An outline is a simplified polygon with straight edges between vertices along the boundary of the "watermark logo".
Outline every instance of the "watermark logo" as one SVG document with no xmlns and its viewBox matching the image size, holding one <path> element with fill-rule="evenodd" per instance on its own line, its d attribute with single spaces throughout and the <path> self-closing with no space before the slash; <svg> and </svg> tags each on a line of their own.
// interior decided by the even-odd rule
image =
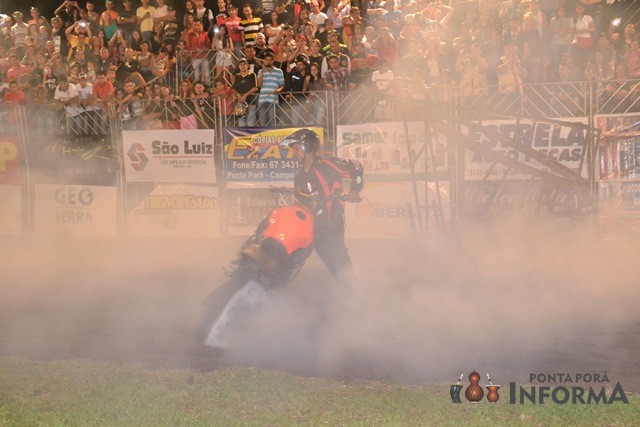
<svg viewBox="0 0 640 427">
<path fill-rule="evenodd" d="M 516 382 L 509 382 L 509 404 L 555 404 L 559 405 L 570 404 L 612 404 L 618 402 L 625 404 L 629 403 L 625 392 L 619 382 L 612 384 L 606 371 L 602 373 L 530 373 L 527 385 L 520 385 Z M 469 383 L 464 392 L 464 396 L 468 402 L 477 403 L 483 400 L 485 393 L 480 381 L 481 375 L 474 371 L 468 375 Z M 450 396 L 453 403 L 462 403 L 461 394 L 464 387 L 461 383 L 464 373 L 459 376 L 458 383 L 450 385 Z M 484 387 L 487 391 L 486 396 L 487 401 L 494 403 L 500 399 L 499 392 L 501 386 L 493 384 L 488 373 L 489 384 Z"/>
<path fill-rule="evenodd" d="M 481 401 L 485 395 L 484 390 L 480 383 L 481 375 L 475 371 L 474 371 L 469 374 L 468 378 L 470 383 L 466 388 L 464 393 L 466 400 L 472 403 L 477 403 Z M 485 386 L 487 391 L 486 399 L 493 404 L 499 400 L 499 393 L 500 385 L 494 385 L 488 373 L 487 376 L 489 384 Z M 451 385 L 450 390 L 450 396 L 453 403 L 462 403 L 460 396 L 463 386 L 461 382 L 464 376 L 464 372 L 460 376 L 456 384 Z"/>
</svg>

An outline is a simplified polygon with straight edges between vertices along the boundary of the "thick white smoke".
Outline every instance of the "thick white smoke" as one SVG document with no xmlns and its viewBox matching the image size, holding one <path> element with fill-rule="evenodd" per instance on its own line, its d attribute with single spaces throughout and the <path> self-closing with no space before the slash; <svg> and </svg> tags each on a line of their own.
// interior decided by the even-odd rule
<svg viewBox="0 0 640 427">
<path fill-rule="evenodd" d="M 506 221 L 468 226 L 446 234 L 417 237 L 415 241 L 353 241 L 348 244 L 360 282 L 348 290 L 335 283 L 314 254 L 295 281 L 273 292 L 269 300 L 249 316 L 228 357 L 227 363 L 278 368 L 308 375 L 322 375 L 351 379 L 380 379 L 415 383 L 428 380 L 457 380 L 460 373 L 475 370 L 491 372 L 494 382 L 527 379 L 529 372 L 608 371 L 610 377 L 639 383 L 637 358 L 631 357 L 638 336 L 637 239 L 622 227 L 615 233 L 599 233 L 586 221 L 563 219 Z M 148 363 L 155 366 L 190 367 L 197 351 L 196 332 L 206 296 L 225 279 L 222 270 L 242 240 L 146 239 L 112 240 L 8 237 L 2 249 L 3 271 L 0 304 L 0 356 L 14 355 L 40 359 L 81 358 Z"/>
</svg>

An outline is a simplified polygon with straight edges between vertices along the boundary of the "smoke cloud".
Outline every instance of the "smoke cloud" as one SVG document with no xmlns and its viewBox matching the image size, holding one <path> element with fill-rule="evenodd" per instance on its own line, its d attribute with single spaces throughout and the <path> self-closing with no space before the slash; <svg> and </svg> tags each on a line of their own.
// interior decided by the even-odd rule
<svg viewBox="0 0 640 427">
<path fill-rule="evenodd" d="M 527 380 L 530 372 L 604 372 L 614 381 L 640 385 L 638 363 L 634 353 L 639 333 L 636 255 L 639 244 L 632 230 L 623 224 L 610 223 L 605 231 L 586 220 L 558 219 L 510 220 L 465 226 L 447 233 L 418 237 L 413 241 L 348 241 L 359 282 L 349 289 L 335 283 L 315 254 L 292 283 L 271 292 L 269 299 L 256 308 L 239 325 L 225 363 L 282 369 L 305 375 L 327 376 L 349 380 L 380 380 L 411 383 L 427 381 L 457 381 L 460 374 L 476 370 L 491 373 L 494 383 Z M 206 296 L 225 280 L 221 267 L 229 262 L 242 239 L 203 240 L 32 238 L 9 237 L 2 250 L 4 276 L 0 290 L 0 356 L 19 356 L 40 359 L 86 358 L 167 367 L 189 368 L 198 356 L 196 334 Z"/>
</svg>

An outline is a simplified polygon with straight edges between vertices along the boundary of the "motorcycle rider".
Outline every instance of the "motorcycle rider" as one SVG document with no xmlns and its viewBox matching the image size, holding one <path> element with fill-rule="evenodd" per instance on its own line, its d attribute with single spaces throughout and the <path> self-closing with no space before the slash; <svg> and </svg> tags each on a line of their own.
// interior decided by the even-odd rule
<svg viewBox="0 0 640 427">
<path fill-rule="evenodd" d="M 337 197 L 333 198 L 328 196 L 339 196 L 344 192 L 343 182 L 344 178 L 351 178 L 351 184 L 346 199 L 351 202 L 357 202 L 361 200 L 360 193 L 363 187 L 363 172 L 362 165 L 357 161 L 333 157 L 323 157 L 319 155 L 320 141 L 317 134 L 309 129 L 300 129 L 289 136 L 283 143 L 294 149 L 296 158 L 300 163 L 300 167 L 294 179 L 294 185 L 297 198 L 304 204 L 316 212 L 314 227 L 314 246 L 317 253 L 333 276 L 342 283 L 347 283 L 354 277 L 351 261 L 344 240 L 345 225 L 344 204 L 343 198 Z"/>
</svg>

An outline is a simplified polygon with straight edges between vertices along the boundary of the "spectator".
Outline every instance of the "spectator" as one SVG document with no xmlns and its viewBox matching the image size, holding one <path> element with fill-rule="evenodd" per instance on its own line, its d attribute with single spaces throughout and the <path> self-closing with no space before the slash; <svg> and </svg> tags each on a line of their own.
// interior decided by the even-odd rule
<svg viewBox="0 0 640 427">
<path fill-rule="evenodd" d="M 529 62 L 533 60 L 539 60 L 541 55 L 542 47 L 542 39 L 540 38 L 538 30 L 535 29 L 533 19 L 530 17 L 525 17 L 523 20 L 522 30 L 518 34 L 514 43 L 517 45 L 520 56 L 520 58 L 525 65 L 528 66 Z"/>
<path fill-rule="evenodd" d="M 115 91 L 112 83 L 106 80 L 106 73 L 100 70 L 96 70 L 96 80 L 93 86 L 93 90 L 100 108 L 96 110 L 97 112 L 98 129 L 102 130 L 105 135 L 107 133 L 108 126 L 108 122 L 106 113 L 109 109 L 108 102 L 112 100 Z"/>
<path fill-rule="evenodd" d="M 256 57 L 256 52 L 254 46 L 246 46 L 244 49 L 244 59 L 248 62 L 249 70 L 257 75 L 261 68 L 261 62 Z"/>
<path fill-rule="evenodd" d="M 291 63 L 296 58 L 302 55 L 308 58 L 311 53 L 311 51 L 307 44 L 307 40 L 305 36 L 301 34 L 297 34 L 295 40 L 295 48 L 290 51 L 288 59 Z"/>
<path fill-rule="evenodd" d="M 293 27 L 296 34 L 305 34 L 305 26 L 311 26 L 315 31 L 315 29 L 309 19 L 309 13 L 306 9 L 302 9 L 299 14 L 297 19 L 293 22 Z"/>
<path fill-rule="evenodd" d="M 9 59 L 10 68 L 6 71 L 6 80 L 4 81 L 11 82 L 15 81 L 19 83 L 21 77 L 27 75 L 30 71 L 28 67 L 21 63 L 17 55 L 11 55 Z"/>
<path fill-rule="evenodd" d="M 545 99 L 550 110 L 544 113 L 554 117 L 570 117 L 583 114 L 585 100 L 583 92 L 574 85 L 570 84 L 572 75 L 572 71 L 568 64 L 560 64 L 558 68 L 558 79 L 553 83 L 544 86 L 548 95 Z"/>
<path fill-rule="evenodd" d="M 276 44 L 282 30 L 285 25 L 278 22 L 278 15 L 276 11 L 272 11 L 270 15 L 270 19 L 269 23 L 265 25 L 264 29 L 264 33 L 267 39 L 267 44 Z"/>
<path fill-rule="evenodd" d="M 325 25 L 325 21 L 329 18 L 326 14 L 321 11 L 319 4 L 317 0 L 311 0 L 311 11 L 309 14 L 309 22 L 313 29 L 313 34 L 315 38 L 318 38 L 318 33 L 323 25 Z"/>
<path fill-rule="evenodd" d="M 395 37 L 391 34 L 391 30 L 387 27 L 380 28 L 380 35 L 376 38 L 372 44 L 372 48 L 377 52 L 377 57 L 386 59 L 388 63 L 392 66 L 395 62 L 398 52 L 398 45 Z"/>
<path fill-rule="evenodd" d="M 595 25 L 592 17 L 584 14 L 584 5 L 578 4 L 576 8 L 576 15 L 574 20 L 575 32 L 575 36 L 574 40 L 575 46 L 574 53 L 574 57 L 579 67 L 584 67 L 593 47 L 593 34 L 595 30 Z"/>
<path fill-rule="evenodd" d="M 625 27 L 622 36 L 613 30 L 616 26 L 615 22 L 612 22 L 611 27 L 609 31 L 609 35 L 613 43 L 617 53 L 618 57 L 622 57 L 625 51 L 630 47 L 633 40 L 636 36 L 636 26 L 632 23 L 628 23 Z"/>
<path fill-rule="evenodd" d="M 177 17 L 175 8 L 172 6 L 166 6 L 167 13 L 163 21 L 163 45 L 172 45 L 174 50 L 181 36 L 183 29 L 183 24 L 182 20 Z"/>
<path fill-rule="evenodd" d="M 531 0 L 529 3 L 529 11 L 526 12 L 523 17 L 523 20 L 530 20 L 533 28 L 537 31 L 539 36 L 540 40 L 547 40 L 548 26 L 548 20 L 546 16 L 540 9 L 540 5 L 538 0 Z"/>
<path fill-rule="evenodd" d="M 51 27 L 48 21 L 43 17 L 41 15 L 38 7 L 32 6 L 30 10 L 31 19 L 27 23 L 29 26 L 34 25 L 39 29 L 42 26 L 46 26 L 44 27 L 50 31 Z"/>
<path fill-rule="evenodd" d="M 55 91 L 54 98 L 56 105 L 64 109 L 65 113 L 67 134 L 71 136 L 74 139 L 78 139 L 81 132 L 81 124 L 79 120 L 79 116 L 82 111 L 78 104 L 78 97 L 75 85 L 69 83 L 66 75 L 58 77 L 58 85 Z"/>
<path fill-rule="evenodd" d="M 26 102 L 26 98 L 25 94 L 19 87 L 18 82 L 14 80 L 9 83 L 9 89 L 4 94 L 2 98 L 4 102 L 12 104 L 23 104 Z"/>
<path fill-rule="evenodd" d="M 196 81 L 194 84 L 194 91 L 193 102 L 194 108 L 198 121 L 198 128 L 203 129 L 211 129 L 215 128 L 215 113 L 212 100 L 209 93 L 207 92 L 206 85 L 201 81 Z"/>
<path fill-rule="evenodd" d="M 219 11 L 218 15 L 221 19 L 221 23 L 219 24 L 214 21 L 214 16 L 213 11 L 209 8 L 205 6 L 205 0 L 195 0 L 195 20 L 200 22 L 202 24 L 202 28 L 205 33 L 209 35 L 210 39 L 214 32 L 214 28 L 224 25 L 225 19 L 223 15 L 225 11 L 226 5 L 223 1 L 223 9 Z"/>
<path fill-rule="evenodd" d="M 246 104 L 245 108 L 241 109 L 245 114 L 241 117 L 237 117 L 238 121 L 238 126 L 248 126 L 252 127 L 256 125 L 256 107 L 254 101 L 254 95 L 258 90 L 258 82 L 256 74 L 250 70 L 249 65 L 246 59 L 241 59 L 238 63 L 239 71 L 235 76 L 232 90 L 237 98 L 237 102 L 242 105 Z"/>
<path fill-rule="evenodd" d="M 162 47 L 159 51 L 154 57 L 152 64 L 151 72 L 156 79 L 162 84 L 166 84 L 169 78 L 170 68 L 170 63 L 166 47 Z"/>
<path fill-rule="evenodd" d="M 337 55 L 331 54 L 327 58 L 328 68 L 326 72 L 321 75 L 325 81 L 325 86 L 327 90 L 332 90 L 336 92 L 348 91 L 349 87 L 349 79 L 350 73 L 348 69 L 340 66 L 340 61 Z"/>
<path fill-rule="evenodd" d="M 266 44 L 266 38 L 264 34 L 258 33 L 255 37 L 253 47 L 256 53 L 256 58 L 262 61 L 264 54 L 267 50 L 275 50 L 276 45 L 271 46 L 271 47 Z"/>
<path fill-rule="evenodd" d="M 95 5 L 95 3 L 91 0 L 87 0 L 85 4 L 85 7 L 87 11 L 87 15 L 89 20 L 90 20 L 96 27 L 99 22 L 100 15 L 97 11 Z"/>
<path fill-rule="evenodd" d="M 526 76 L 526 71 L 521 62 L 518 56 L 518 47 L 514 44 L 509 44 L 504 47 L 504 51 L 505 55 L 501 58 L 501 63 L 498 67 L 497 74 L 498 72 L 499 91 L 503 94 L 521 94 L 523 80 Z"/>
<path fill-rule="evenodd" d="M 604 55 L 600 50 L 596 50 L 594 54 L 594 60 L 593 64 L 594 72 L 594 78 L 598 81 L 602 81 L 609 80 L 613 79 L 615 72 L 616 63 L 615 62 L 615 56 L 608 60 L 606 59 Z"/>
<path fill-rule="evenodd" d="M 393 111 L 392 106 L 385 97 L 392 93 L 395 77 L 393 71 L 390 69 L 388 61 L 384 58 L 379 59 L 379 69 L 372 73 L 371 80 L 377 96 L 375 110 L 375 121 L 388 121 L 393 119 L 392 115 Z"/>
<path fill-rule="evenodd" d="M 11 45 L 16 48 L 16 53 L 20 58 L 24 56 L 24 54 L 26 47 L 26 43 L 25 39 L 28 35 L 29 31 L 29 27 L 23 20 L 23 15 L 21 11 L 17 11 L 12 14 L 15 24 L 11 28 L 10 34 L 11 40 Z"/>
<path fill-rule="evenodd" d="M 111 40 L 114 35 L 118 29 L 116 23 L 111 20 L 111 15 L 106 10 L 100 14 L 100 27 L 104 32 L 107 41 Z"/>
<path fill-rule="evenodd" d="M 256 16 L 255 18 L 253 15 L 253 10 L 250 5 L 246 4 L 243 8 L 243 12 L 245 16 L 245 19 L 241 20 L 238 27 L 241 33 L 241 37 L 243 46 L 252 46 L 255 42 L 255 38 L 257 34 L 262 32 L 263 26 L 261 18 Z"/>
<path fill-rule="evenodd" d="M 118 66 L 116 74 L 117 74 L 117 78 L 121 81 L 131 80 L 138 87 L 142 86 L 146 83 L 144 79 L 140 72 L 141 67 L 139 61 L 137 60 L 133 51 L 131 48 L 126 48 L 124 56 L 122 62 Z"/>
<path fill-rule="evenodd" d="M 143 38 L 149 42 L 151 42 L 154 30 L 154 22 L 153 18 L 155 11 L 155 7 L 150 6 L 150 0 L 141 0 L 142 5 L 136 9 L 137 24 L 138 24 Z"/>
<path fill-rule="evenodd" d="M 54 11 L 54 15 L 58 17 L 62 20 L 62 27 L 67 28 L 80 19 L 80 9 L 78 6 L 78 2 L 74 0 L 66 0 Z"/>
<path fill-rule="evenodd" d="M 460 95 L 464 97 L 474 95 L 483 95 L 487 93 L 488 86 L 486 76 L 488 65 L 485 59 L 480 56 L 480 47 L 475 43 L 470 49 L 465 49 L 460 53 L 455 65 L 455 70 L 459 77 L 459 81 Z"/>
<path fill-rule="evenodd" d="M 326 12 L 327 17 L 332 21 L 333 27 L 335 29 L 340 33 L 344 32 L 343 31 L 343 18 L 348 17 L 351 13 L 351 7 L 350 0 L 331 0 Z"/>
<path fill-rule="evenodd" d="M 164 28 L 162 22 L 156 22 L 153 26 L 153 30 L 151 40 L 151 49 L 154 54 L 157 54 L 163 45 L 164 35 Z"/>
<path fill-rule="evenodd" d="M 170 6 L 166 5 L 164 0 L 156 0 L 157 6 L 154 11 L 153 16 L 154 23 L 159 22 L 164 23 L 169 17 L 169 10 Z"/>
<path fill-rule="evenodd" d="M 341 52 L 341 46 L 337 40 L 334 40 L 330 43 L 328 55 L 323 59 L 321 67 L 322 75 L 327 81 L 325 74 L 329 68 L 329 57 L 334 56 L 338 59 L 340 68 L 343 68 L 347 70 L 347 74 L 351 72 L 351 60 L 349 56 Z"/>
<path fill-rule="evenodd" d="M 553 62 L 557 64 L 560 60 L 561 55 L 565 52 L 570 51 L 573 42 L 574 24 L 572 19 L 567 16 L 565 6 L 561 6 L 556 9 L 556 15 L 552 18 L 549 26 L 549 30 L 551 35 L 551 45 Z"/>
<path fill-rule="evenodd" d="M 79 137 L 85 138 L 89 135 L 99 135 L 104 133 L 100 127 L 101 123 L 100 123 L 98 111 L 100 110 L 100 107 L 93 89 L 93 85 L 87 81 L 87 73 L 79 73 L 79 83 L 76 87 L 78 99 L 78 105 L 82 111 L 78 116 Z"/>
<path fill-rule="evenodd" d="M 623 58 L 623 62 L 625 66 L 627 74 L 629 78 L 636 79 L 640 78 L 640 46 L 639 48 L 640 40 L 638 37 L 635 37 L 631 43 L 631 45 L 626 51 Z"/>
<path fill-rule="evenodd" d="M 234 94 L 232 89 L 224 79 L 216 79 L 214 88 L 211 95 L 212 100 L 214 100 L 218 115 L 222 121 L 219 125 L 224 126 L 231 124 L 234 112 Z"/>
<path fill-rule="evenodd" d="M 132 0 L 123 0 L 123 9 L 121 9 L 119 15 L 116 20 L 117 26 L 122 32 L 126 41 L 130 46 L 132 45 L 134 30 L 138 31 L 141 37 L 137 24 L 137 13 L 132 7 Z M 141 41 L 139 39 L 138 43 Z"/>
<path fill-rule="evenodd" d="M 194 22 L 193 32 L 191 32 L 187 35 L 186 48 L 192 56 L 192 67 L 194 74 L 194 78 L 197 80 L 205 80 L 209 85 L 211 81 L 209 63 L 207 56 L 208 48 L 215 48 L 212 46 L 207 33 L 203 29 L 203 24 L 199 21 Z"/>
<path fill-rule="evenodd" d="M 116 63 L 118 63 L 124 60 L 124 55 L 126 50 L 128 46 L 122 35 L 118 30 L 114 35 L 108 43 L 110 55 Z"/>
<path fill-rule="evenodd" d="M 265 55 L 262 68 L 258 74 L 257 85 L 260 87 L 258 99 L 258 106 L 257 115 L 260 125 L 266 127 L 275 126 L 276 122 L 276 107 L 278 103 L 280 93 L 284 90 L 285 86 L 284 75 L 282 70 L 274 66 L 274 54 L 268 51 Z"/>
<path fill-rule="evenodd" d="M 325 91 L 325 83 L 320 74 L 320 66 L 316 63 L 311 63 L 309 67 L 309 73 L 305 78 L 303 87 L 303 91 L 307 97 L 308 103 L 307 105 L 311 107 L 310 111 L 312 119 L 312 124 L 316 126 L 320 126 L 324 125 L 325 107 L 324 97 L 320 94 Z"/>
<path fill-rule="evenodd" d="M 238 8 L 233 5 L 229 5 L 228 9 L 229 15 L 226 19 L 224 25 L 226 28 L 230 39 L 237 57 L 239 57 L 240 50 L 243 46 L 243 42 L 242 33 L 240 29 L 240 25 L 241 19 L 238 15 Z"/>
<path fill-rule="evenodd" d="M 194 95 L 193 86 L 189 79 L 184 79 L 180 85 L 177 97 L 172 101 L 177 113 L 180 124 L 180 129 L 197 129 L 197 119 L 193 102 Z"/>
<path fill-rule="evenodd" d="M 288 97 L 291 108 L 290 113 L 294 126 L 298 126 L 303 122 L 304 116 L 305 106 L 307 98 L 304 92 L 304 87 L 305 81 L 308 76 L 308 61 L 307 57 L 303 55 L 300 55 L 294 59 L 294 67 L 290 73 L 285 77 L 286 86 L 286 90 L 289 94 Z"/>
</svg>

